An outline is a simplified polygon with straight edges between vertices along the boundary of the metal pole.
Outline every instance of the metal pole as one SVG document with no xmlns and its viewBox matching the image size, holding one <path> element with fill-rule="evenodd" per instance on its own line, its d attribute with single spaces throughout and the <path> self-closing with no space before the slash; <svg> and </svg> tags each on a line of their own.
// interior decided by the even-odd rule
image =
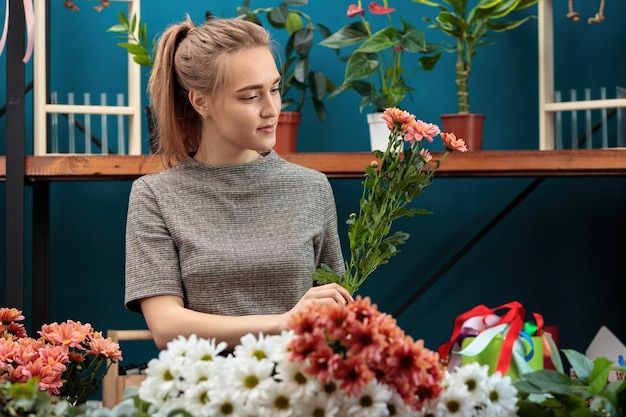
<svg viewBox="0 0 626 417">
<path fill-rule="evenodd" d="M 10 4 L 7 40 L 6 77 L 7 94 L 6 150 L 6 296 L 5 305 L 20 309 L 24 308 L 24 181 L 25 106 L 24 94 L 25 76 L 25 66 L 23 62 L 25 38 L 25 27 L 23 3 L 13 0 Z"/>
</svg>

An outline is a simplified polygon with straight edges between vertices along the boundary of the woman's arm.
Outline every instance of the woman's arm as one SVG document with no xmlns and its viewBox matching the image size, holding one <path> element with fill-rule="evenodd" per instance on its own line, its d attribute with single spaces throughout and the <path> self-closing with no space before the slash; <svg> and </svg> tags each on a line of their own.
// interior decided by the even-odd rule
<svg viewBox="0 0 626 417">
<path fill-rule="evenodd" d="M 352 299 L 347 290 L 335 283 L 311 288 L 291 310 L 280 315 L 226 316 L 202 313 L 190 310 L 184 307 L 182 298 L 171 295 L 162 295 L 140 299 L 141 309 L 156 344 L 160 349 L 166 349 L 167 342 L 181 335 L 187 337 L 193 334 L 206 339 L 214 338 L 218 341 L 225 341 L 231 349 L 240 342 L 241 337 L 248 333 L 277 334 L 288 328 L 288 323 L 291 316 L 301 310 L 310 303 L 329 304 L 343 304 Z"/>
</svg>

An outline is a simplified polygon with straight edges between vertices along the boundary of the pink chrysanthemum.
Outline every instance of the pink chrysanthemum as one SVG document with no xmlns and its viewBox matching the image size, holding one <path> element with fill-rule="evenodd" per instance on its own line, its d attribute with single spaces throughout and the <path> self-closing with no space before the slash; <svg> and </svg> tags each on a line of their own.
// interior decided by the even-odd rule
<svg viewBox="0 0 626 417">
<path fill-rule="evenodd" d="M 42 330 L 38 332 L 45 340 L 53 344 L 66 345 L 73 348 L 84 349 L 83 343 L 87 341 L 89 335 L 93 334 L 94 331 L 91 325 L 88 323 L 84 325 L 79 321 L 75 322 L 71 320 L 67 320 L 66 322 L 59 324 L 55 322 L 51 324 L 42 326 Z"/>
<path fill-rule="evenodd" d="M 107 358 L 115 360 L 123 360 L 122 355 L 119 344 L 112 341 L 111 338 L 104 338 L 101 332 L 95 332 L 93 338 L 89 342 L 89 349 L 87 350 L 87 354 L 91 354 L 96 356 L 101 355 Z"/>
</svg>

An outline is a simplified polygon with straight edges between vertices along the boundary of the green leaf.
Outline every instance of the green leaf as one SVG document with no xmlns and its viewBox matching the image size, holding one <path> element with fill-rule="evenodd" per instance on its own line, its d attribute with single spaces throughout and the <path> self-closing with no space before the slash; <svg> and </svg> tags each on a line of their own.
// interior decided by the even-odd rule
<svg viewBox="0 0 626 417">
<path fill-rule="evenodd" d="M 514 21 L 504 22 L 489 22 L 488 27 L 497 33 L 502 32 L 513 29 L 521 25 L 531 18 L 527 17 L 522 19 Z"/>
<path fill-rule="evenodd" d="M 282 3 L 279 6 L 272 8 L 268 14 L 267 13 L 267 18 L 271 25 L 276 28 L 284 28 L 289 17 L 290 13 L 289 7 L 286 4 Z"/>
<path fill-rule="evenodd" d="M 295 51 L 298 55 L 303 56 L 308 55 L 312 47 L 313 43 L 314 35 L 314 31 L 308 28 L 303 28 L 296 31 L 293 35 L 293 47 Z"/>
<path fill-rule="evenodd" d="M 290 12 L 287 19 L 285 23 L 285 27 L 290 35 L 291 34 L 292 34 L 304 28 L 305 28 L 301 18 L 298 14 L 294 12 Z"/>
<path fill-rule="evenodd" d="M 327 98 L 329 99 L 333 98 L 346 91 L 350 89 L 351 87 L 349 83 L 342 83 L 337 87 L 329 94 Z"/>
<path fill-rule="evenodd" d="M 326 77 L 323 73 L 318 71 L 313 72 L 309 73 L 309 82 L 310 88 L 313 94 L 313 98 L 322 101 L 327 92 L 327 86 L 328 86 Z"/>
<path fill-rule="evenodd" d="M 520 0 L 500 0 L 495 7 L 491 13 L 490 19 L 498 19 L 506 16 L 512 12 L 516 10 Z"/>
<path fill-rule="evenodd" d="M 323 284 L 334 283 L 338 282 L 342 277 L 336 273 L 326 264 L 322 264 L 321 267 L 316 270 L 312 275 L 313 280 L 319 284 Z"/>
<path fill-rule="evenodd" d="M 335 49 L 338 49 L 357 44 L 368 37 L 368 30 L 362 22 L 355 22 L 345 26 L 335 33 L 319 43 L 319 45 Z"/>
<path fill-rule="evenodd" d="M 594 366 L 589 376 L 589 393 L 593 395 L 597 394 L 603 391 L 608 381 L 609 373 L 611 369 L 613 362 L 606 358 L 602 357 L 597 357 L 593 362 Z"/>
<path fill-rule="evenodd" d="M 301 83 L 305 83 L 307 75 L 308 75 L 309 71 L 309 62 L 308 58 L 306 59 L 302 59 L 297 61 L 296 64 L 294 71 L 294 76 L 297 81 Z"/>
<path fill-rule="evenodd" d="M 394 39 L 396 32 L 395 28 L 389 27 L 373 34 L 362 43 L 355 51 L 355 52 L 371 53 L 375 53 L 388 48 L 393 47 L 395 43 Z"/>
<path fill-rule="evenodd" d="M 348 61 L 345 72 L 345 81 L 348 82 L 358 80 L 373 75 L 377 70 L 380 64 L 378 60 L 374 59 L 369 59 L 367 54 L 363 53 L 358 53 L 354 52 Z"/>
<path fill-rule="evenodd" d="M 285 4 L 287 4 L 291 6 L 303 6 L 308 4 L 308 0 L 283 0 Z"/>
<path fill-rule="evenodd" d="M 108 28 L 106 31 L 109 32 L 124 34 L 127 32 L 128 28 L 129 27 L 124 25 L 118 24 L 117 24 Z"/>
<path fill-rule="evenodd" d="M 418 61 L 421 67 L 425 70 L 433 70 L 436 64 L 439 60 L 442 54 L 441 52 L 437 52 L 436 54 L 428 56 L 424 56 L 419 59 Z"/>
<path fill-rule="evenodd" d="M 572 390 L 572 384 L 571 380 L 567 375 L 551 370 L 540 370 L 533 372 L 527 373 L 520 376 L 520 381 L 526 381 L 527 384 L 519 383 L 519 389 L 523 390 L 528 393 L 536 393 L 549 392 L 555 394 L 569 394 Z M 516 388 L 518 385 L 516 382 Z"/>
<path fill-rule="evenodd" d="M 323 121 L 325 120 L 327 115 L 326 113 L 326 109 L 322 101 L 314 97 L 312 98 L 313 102 L 313 105 L 317 115 L 320 120 Z"/>
<path fill-rule="evenodd" d="M 566 414 L 573 417 L 592 417 L 595 415 L 586 407 L 586 399 L 578 395 L 572 394 L 563 395 L 561 394 L 554 394 L 555 398 L 563 404 L 564 408 L 570 413 Z"/>
<path fill-rule="evenodd" d="M 541 405 L 531 401 L 524 400 L 520 400 L 518 403 L 518 408 L 517 417 L 554 417 L 553 412 L 545 409 Z"/>
<path fill-rule="evenodd" d="M 400 45 L 408 52 L 415 53 L 422 52 L 426 52 L 426 44 L 425 35 L 424 31 L 417 29 L 411 27 L 410 29 L 406 30 L 404 34 L 400 38 Z"/>
<path fill-rule="evenodd" d="M 573 369 L 578 379 L 587 380 L 593 369 L 594 365 L 592 361 L 585 355 L 574 350 L 568 349 L 563 349 L 562 351 L 566 357 Z"/>
</svg>

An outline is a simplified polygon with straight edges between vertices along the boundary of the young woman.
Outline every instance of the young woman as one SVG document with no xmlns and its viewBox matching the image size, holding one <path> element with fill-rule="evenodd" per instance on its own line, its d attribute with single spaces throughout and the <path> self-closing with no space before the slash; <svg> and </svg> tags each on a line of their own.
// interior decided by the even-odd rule
<svg viewBox="0 0 626 417">
<path fill-rule="evenodd" d="M 309 303 L 344 303 L 351 298 L 345 289 L 337 285 L 312 286 L 311 273 L 323 263 L 340 273 L 345 269 L 337 231 L 336 210 L 332 191 L 324 174 L 284 161 L 273 150 L 277 122 L 281 107 L 280 86 L 281 78 L 276 66 L 269 35 L 260 25 L 242 20 L 212 18 L 196 28 L 189 19 L 166 29 L 159 41 L 148 90 L 159 128 L 160 154 L 169 166 L 166 171 L 141 177 L 133 183 L 129 201 L 126 244 L 126 285 L 125 304 L 129 310 L 142 313 L 157 345 L 163 349 L 167 342 L 180 335 L 192 335 L 226 341 L 232 348 L 247 332 L 273 334 L 286 329 L 289 317 Z"/>
</svg>

